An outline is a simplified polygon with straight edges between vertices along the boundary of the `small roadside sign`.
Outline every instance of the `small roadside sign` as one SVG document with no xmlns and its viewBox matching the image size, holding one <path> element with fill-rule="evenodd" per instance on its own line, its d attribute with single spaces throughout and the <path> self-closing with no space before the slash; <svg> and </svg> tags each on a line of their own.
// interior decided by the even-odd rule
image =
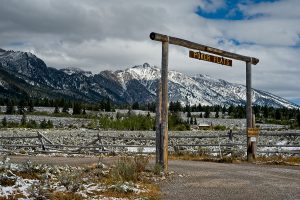
<svg viewBox="0 0 300 200">
<path fill-rule="evenodd" d="M 254 137 L 258 136 L 258 135 L 260 131 L 260 129 L 258 128 L 249 128 L 248 127 L 247 132 L 248 137 Z"/>
</svg>

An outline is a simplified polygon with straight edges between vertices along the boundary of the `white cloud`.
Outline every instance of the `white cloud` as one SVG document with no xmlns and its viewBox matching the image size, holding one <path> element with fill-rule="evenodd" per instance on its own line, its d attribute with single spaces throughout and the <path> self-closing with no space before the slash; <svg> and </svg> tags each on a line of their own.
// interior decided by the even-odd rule
<svg viewBox="0 0 300 200">
<path fill-rule="evenodd" d="M 226 6 L 226 5 L 224 1 L 225 0 L 201 0 L 203 1 L 199 1 L 199 7 L 205 12 L 209 13 L 213 13 L 217 11 L 217 10 Z"/>
<path fill-rule="evenodd" d="M 193 0 L 189 1 L 173 0 L 162 1 L 156 0 L 151 1 L 129 0 L 125 1 L 119 0 L 87 0 L 83 1 L 75 0 L 26 0 L 22 1 L 14 0 L 0 0 L 0 47 L 10 49 L 30 51 L 42 58 L 48 65 L 60 68 L 72 66 L 95 72 L 122 69 L 146 62 L 159 66 L 161 61 L 161 43 L 149 40 L 149 34 L 153 31 L 228 50 L 233 52 L 260 58 L 260 63 L 253 67 L 253 86 L 287 98 L 300 98 L 300 90 L 299 77 L 300 71 L 297 59 L 300 54 L 300 23 L 298 11 L 300 1 L 293 0 L 279 1 L 272 3 L 249 4 L 239 7 L 247 16 L 261 14 L 263 16 L 249 20 L 234 21 L 228 20 L 210 20 L 202 18 L 194 13 L 199 6 L 213 13 L 224 5 L 224 1 Z M 245 63 L 236 60 L 232 68 L 217 65 L 188 58 L 188 49 L 170 46 L 170 68 L 190 74 L 200 73 L 207 74 L 233 82 L 245 83 Z M 239 41 L 242 45 L 235 46 L 231 39 Z"/>
</svg>

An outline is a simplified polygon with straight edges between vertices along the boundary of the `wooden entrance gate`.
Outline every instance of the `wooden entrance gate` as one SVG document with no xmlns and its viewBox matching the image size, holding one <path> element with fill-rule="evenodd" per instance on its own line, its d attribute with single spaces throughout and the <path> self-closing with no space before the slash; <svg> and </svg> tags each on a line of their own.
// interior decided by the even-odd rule
<svg viewBox="0 0 300 200">
<path fill-rule="evenodd" d="M 257 58 L 240 55 L 204 45 L 196 43 L 182 39 L 161 34 L 152 32 L 149 37 L 153 40 L 162 42 L 162 59 L 161 80 L 158 85 L 157 94 L 156 126 L 156 162 L 163 166 L 165 173 L 168 169 L 168 54 L 169 44 L 177 45 L 191 49 L 202 51 L 221 56 L 246 62 L 246 98 L 247 130 L 247 160 L 250 162 L 256 159 L 256 140 L 257 135 L 255 136 L 249 134 L 250 132 L 253 133 L 253 122 L 252 105 L 251 82 L 251 64 L 255 65 L 260 61 Z M 220 64 L 224 64 L 224 61 L 217 58 L 219 57 L 209 58 L 211 57 L 206 55 L 201 56 L 199 52 L 196 58 Z M 226 61 L 226 65 L 230 65 L 230 61 Z"/>
</svg>

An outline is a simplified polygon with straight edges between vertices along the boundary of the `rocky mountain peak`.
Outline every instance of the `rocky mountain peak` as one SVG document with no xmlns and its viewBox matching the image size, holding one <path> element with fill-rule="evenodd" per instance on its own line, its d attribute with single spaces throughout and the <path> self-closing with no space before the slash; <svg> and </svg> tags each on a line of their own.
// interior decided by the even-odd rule
<svg viewBox="0 0 300 200">
<path fill-rule="evenodd" d="M 108 97 L 113 101 L 117 103 L 130 103 L 137 102 L 144 103 L 156 101 L 156 94 L 157 84 L 161 74 L 160 68 L 151 65 L 147 63 L 122 70 L 114 71 L 103 71 L 98 74 L 94 75 L 90 72 L 77 68 L 67 68 L 59 70 L 54 68 L 47 67 L 45 63 L 34 55 L 30 53 L 7 51 L 2 49 L 0 52 L 0 79 L 2 84 L 0 84 L 0 97 L 4 97 L 8 95 L 13 95 L 17 96 L 22 92 L 31 96 L 57 98 L 61 97 L 65 98 L 76 99 L 92 102 L 96 102 Z M 169 71 L 169 100 L 174 102 L 178 101 L 184 104 L 221 105 L 244 105 L 246 101 L 246 90 L 245 86 L 228 82 L 205 75 L 200 74 L 193 76 L 189 76 L 183 73 L 175 71 Z M 276 107 L 298 108 L 300 107 L 282 98 L 263 91 L 253 89 L 253 103 L 259 105 L 266 105 Z"/>
</svg>

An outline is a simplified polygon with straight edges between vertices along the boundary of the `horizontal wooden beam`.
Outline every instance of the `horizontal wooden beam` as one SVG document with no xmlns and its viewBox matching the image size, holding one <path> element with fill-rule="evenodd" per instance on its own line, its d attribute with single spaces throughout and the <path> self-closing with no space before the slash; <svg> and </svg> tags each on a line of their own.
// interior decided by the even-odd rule
<svg viewBox="0 0 300 200">
<path fill-rule="evenodd" d="M 239 54 L 233 53 L 215 48 L 200 44 L 196 43 L 186 40 L 161 34 L 152 32 L 149 37 L 153 40 L 157 41 L 166 42 L 168 41 L 170 45 L 171 44 L 181 46 L 191 49 L 208 52 L 214 54 L 230 58 L 247 62 L 250 62 L 255 65 L 259 62 L 259 59 L 252 57 L 244 56 Z"/>
</svg>

